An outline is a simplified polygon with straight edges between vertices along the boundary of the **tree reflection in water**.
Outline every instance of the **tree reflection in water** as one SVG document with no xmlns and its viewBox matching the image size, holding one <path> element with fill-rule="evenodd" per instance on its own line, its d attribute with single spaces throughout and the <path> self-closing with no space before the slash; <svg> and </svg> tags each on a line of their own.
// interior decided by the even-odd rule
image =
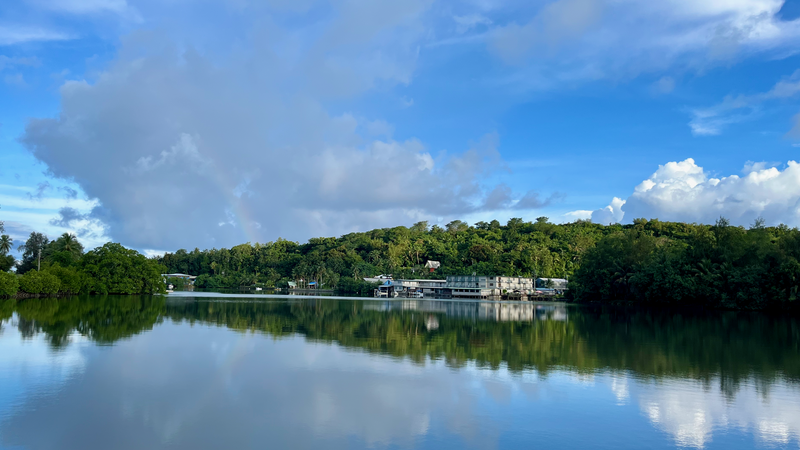
<svg viewBox="0 0 800 450">
<path fill-rule="evenodd" d="M 111 296 L 0 302 L 0 318 L 6 335 L 17 331 L 23 339 L 44 338 L 53 349 L 62 350 L 73 343 L 76 332 L 99 345 L 110 345 L 163 325 L 187 323 L 193 325 L 221 327 L 247 334 L 260 334 L 276 339 L 301 337 L 307 342 L 331 343 L 369 355 L 386 355 L 407 361 L 417 370 L 434 363 L 457 369 L 476 366 L 487 370 L 470 371 L 506 398 L 511 391 L 522 392 L 525 379 L 549 380 L 554 387 L 564 383 L 565 375 L 571 382 L 607 387 L 617 405 L 635 404 L 651 424 L 672 436 L 679 445 L 700 448 L 710 443 L 715 428 L 749 429 L 765 444 L 783 445 L 800 435 L 800 342 L 798 318 L 755 313 L 578 306 L 557 304 L 317 299 L 236 299 L 228 298 Z M 331 393 L 343 386 L 342 373 L 323 371 L 313 383 L 330 384 Z M 133 367 L 162 367 L 148 357 L 152 348 Z M 418 388 L 411 379 L 404 396 Z M 185 347 L 194 334 L 181 333 Z M 168 358 L 175 349 L 171 347 L 158 354 Z M 352 396 L 364 395 L 354 386 Z M 330 404 L 342 407 L 341 399 Z"/>
<path fill-rule="evenodd" d="M 742 380 L 752 377 L 766 389 L 774 379 L 800 380 L 800 323 L 797 318 L 758 313 L 579 306 L 528 303 L 512 304 L 436 301 L 386 301 L 319 299 L 238 301 L 184 297 L 168 301 L 159 296 L 97 296 L 80 298 L 7 301 L 0 302 L 0 319 L 17 312 L 19 330 L 25 337 L 44 332 L 54 347 L 65 345 L 74 331 L 100 344 L 110 344 L 152 328 L 162 320 L 224 326 L 234 330 L 264 333 L 277 338 L 298 334 L 309 340 L 335 343 L 347 347 L 405 358 L 423 365 L 427 358 L 444 361 L 456 369 L 472 361 L 480 367 L 497 368 L 505 365 L 511 372 L 535 369 L 541 376 L 558 369 L 589 373 L 599 370 L 629 371 L 640 377 L 682 377 L 708 382 L 718 378 L 722 392 L 732 397 Z"/>
</svg>

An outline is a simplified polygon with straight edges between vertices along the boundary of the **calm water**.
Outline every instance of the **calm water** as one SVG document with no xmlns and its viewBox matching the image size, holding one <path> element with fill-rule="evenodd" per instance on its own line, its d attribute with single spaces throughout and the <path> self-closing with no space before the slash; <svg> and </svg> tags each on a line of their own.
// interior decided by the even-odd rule
<svg viewBox="0 0 800 450">
<path fill-rule="evenodd" d="M 700 313 L 568 306 L 557 304 L 505 304 L 435 301 L 396 301 L 220 297 L 173 294 L 169 297 L 97 297 L 79 300 L 0 301 L 0 449 L 109 449 L 392 448 L 455 449 L 604 448 L 613 449 L 708 448 L 800 448 L 800 322 L 796 319 L 745 313 Z"/>
</svg>

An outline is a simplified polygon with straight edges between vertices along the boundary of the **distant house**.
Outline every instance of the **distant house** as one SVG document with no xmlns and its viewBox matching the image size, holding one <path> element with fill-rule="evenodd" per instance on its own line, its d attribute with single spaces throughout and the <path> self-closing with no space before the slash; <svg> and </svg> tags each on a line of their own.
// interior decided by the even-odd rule
<svg viewBox="0 0 800 450">
<path fill-rule="evenodd" d="M 439 261 L 434 261 L 430 260 L 426 262 L 425 267 L 425 268 L 429 269 L 429 272 L 433 272 L 437 269 L 440 268 L 441 264 Z"/>
</svg>

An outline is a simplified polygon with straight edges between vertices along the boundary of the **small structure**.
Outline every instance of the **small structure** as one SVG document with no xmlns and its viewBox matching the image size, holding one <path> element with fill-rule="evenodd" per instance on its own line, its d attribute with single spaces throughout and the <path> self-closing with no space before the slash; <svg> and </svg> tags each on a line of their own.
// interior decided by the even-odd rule
<svg viewBox="0 0 800 450">
<path fill-rule="evenodd" d="M 388 280 L 392 280 L 393 279 L 392 275 L 379 275 L 375 277 L 366 277 L 362 279 L 366 282 L 373 283 L 383 283 Z"/>
<path fill-rule="evenodd" d="M 446 280 L 416 279 L 402 280 L 387 280 L 373 292 L 375 297 L 394 297 L 417 298 L 422 298 L 426 296 L 433 296 L 446 285 Z"/>
<path fill-rule="evenodd" d="M 399 296 L 399 292 L 402 288 L 402 285 L 398 285 L 392 280 L 386 280 L 384 283 L 374 290 L 374 297 L 379 298 L 391 298 Z"/>
<path fill-rule="evenodd" d="M 425 265 L 425 268 L 428 269 L 429 273 L 433 273 L 436 269 L 440 268 L 441 264 L 439 261 L 436 261 L 428 260 Z"/>
</svg>

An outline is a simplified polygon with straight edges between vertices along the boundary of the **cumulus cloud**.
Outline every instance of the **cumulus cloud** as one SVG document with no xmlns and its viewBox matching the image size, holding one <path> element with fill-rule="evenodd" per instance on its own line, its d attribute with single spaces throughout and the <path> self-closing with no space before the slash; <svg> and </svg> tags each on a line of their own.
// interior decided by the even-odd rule
<svg viewBox="0 0 800 450">
<path fill-rule="evenodd" d="M 454 217 L 502 206 L 519 196 L 481 181 L 504 167 L 495 135 L 490 135 L 458 152 L 434 151 L 416 139 L 394 140 L 390 125 L 378 120 L 360 119 L 349 113 L 331 114 L 325 109 L 325 101 L 365 92 L 378 83 L 407 83 L 413 68 L 417 42 L 423 35 L 413 20 L 426 9 L 428 3 L 411 1 L 352 11 L 348 5 L 316 40 L 297 48 L 296 36 L 274 25 L 269 32 L 270 45 L 236 52 L 222 63 L 191 48 L 180 50 L 161 34 L 137 33 L 125 39 L 118 57 L 94 82 L 68 81 L 61 87 L 61 111 L 58 117 L 30 120 L 21 142 L 58 177 L 75 181 L 90 198 L 100 201 L 89 217 L 108 225 L 110 236 L 138 248 L 211 247 L 283 237 L 304 240 L 312 236 L 329 235 L 440 217 Z"/>
<path fill-rule="evenodd" d="M 792 226 L 800 226 L 800 163 L 790 160 L 782 170 L 769 164 L 748 162 L 745 166 L 743 176 L 733 175 L 716 179 L 690 158 L 683 161 L 661 165 L 655 173 L 635 187 L 634 192 L 625 200 L 614 198 L 610 206 L 592 213 L 592 220 L 601 223 L 629 221 L 635 218 L 656 218 L 661 220 L 706 223 L 713 223 L 723 215 L 736 225 L 750 225 L 759 217 L 764 218 L 768 224 L 775 225 L 782 223 Z"/>
<path fill-rule="evenodd" d="M 609 205 L 604 208 L 592 211 L 589 217 L 592 222 L 602 224 L 612 224 L 621 222 L 624 216 L 622 208 L 626 201 L 616 197 L 614 197 Z"/>
<path fill-rule="evenodd" d="M 725 127 L 732 124 L 742 122 L 758 116 L 763 104 L 776 100 L 794 97 L 800 94 L 800 69 L 789 77 L 776 83 L 770 91 L 749 95 L 728 96 L 720 103 L 711 107 L 694 109 L 691 113 L 693 117 L 689 124 L 693 134 L 698 135 L 719 135 Z"/>
</svg>

